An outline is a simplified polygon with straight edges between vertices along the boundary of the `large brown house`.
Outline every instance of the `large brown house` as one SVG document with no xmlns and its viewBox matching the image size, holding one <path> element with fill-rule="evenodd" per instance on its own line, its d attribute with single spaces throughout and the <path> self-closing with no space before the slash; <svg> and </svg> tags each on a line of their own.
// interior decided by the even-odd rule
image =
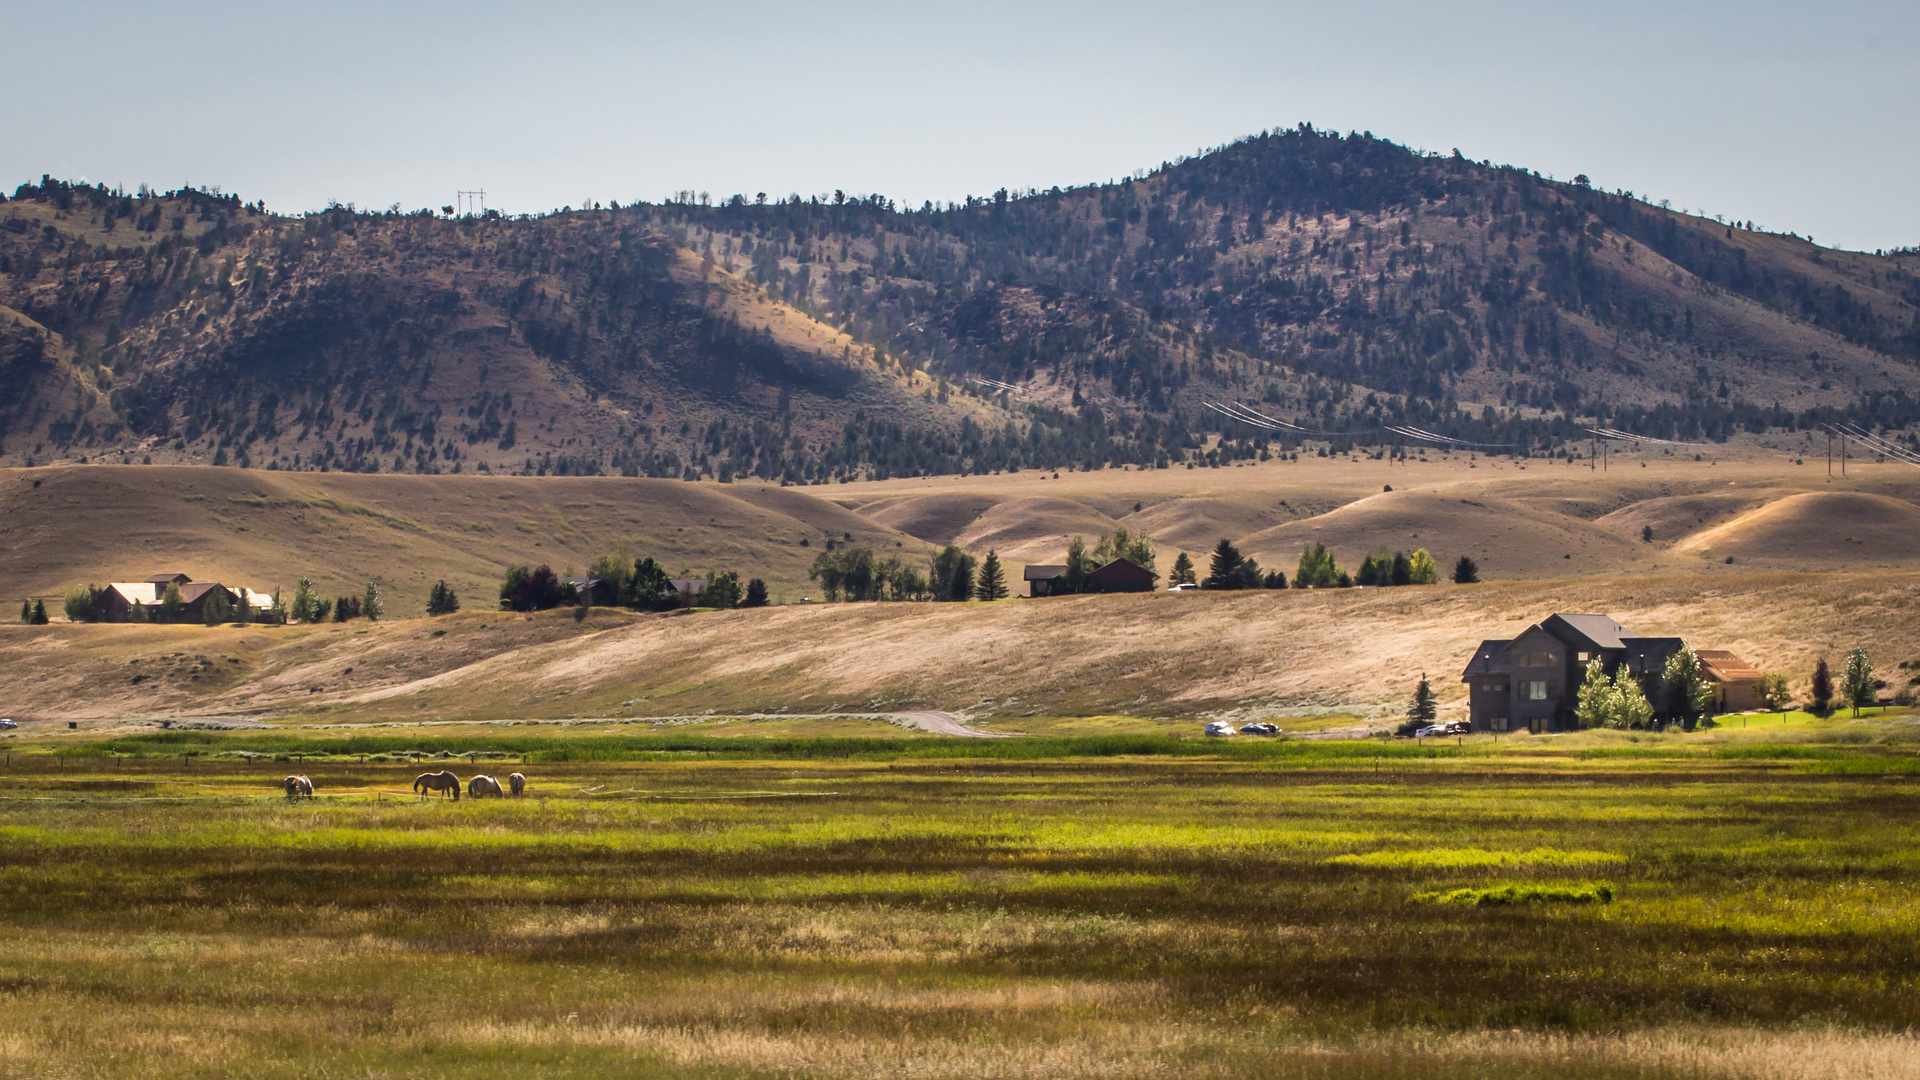
<svg viewBox="0 0 1920 1080">
<path fill-rule="evenodd" d="M 1578 729 L 1573 707 L 1588 663 L 1598 657 L 1611 676 L 1623 663 L 1638 679 L 1657 716 L 1670 715 L 1663 675 L 1665 661 L 1685 645 L 1678 637 L 1639 637 L 1606 615 L 1557 613 L 1528 628 L 1512 640 L 1483 640 L 1461 678 L 1469 686 L 1470 716 L 1474 731 L 1507 731 L 1554 732 Z"/>
</svg>

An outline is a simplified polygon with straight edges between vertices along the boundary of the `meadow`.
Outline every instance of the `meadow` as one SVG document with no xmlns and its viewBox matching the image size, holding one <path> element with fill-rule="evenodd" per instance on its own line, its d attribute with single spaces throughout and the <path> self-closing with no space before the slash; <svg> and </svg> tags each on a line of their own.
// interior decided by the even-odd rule
<svg viewBox="0 0 1920 1080">
<path fill-rule="evenodd" d="M 168 733 L 59 747 L 11 746 L 0 835 L 0 1076 L 439 1076 L 499 1070 L 519 1076 L 1842 1077 L 1920 1075 L 1920 911 L 1915 904 L 1916 758 L 1908 741 L 1653 740 L 1616 744 L 1211 743 L 1132 737 L 1010 740 L 412 739 L 442 755 L 424 764 L 400 760 L 405 738 Z M 449 758 L 457 773 L 527 771 L 533 786 L 524 800 L 415 800 L 410 777 Z M 290 770 L 313 776 L 321 797 L 289 803 L 273 787 Z"/>
</svg>

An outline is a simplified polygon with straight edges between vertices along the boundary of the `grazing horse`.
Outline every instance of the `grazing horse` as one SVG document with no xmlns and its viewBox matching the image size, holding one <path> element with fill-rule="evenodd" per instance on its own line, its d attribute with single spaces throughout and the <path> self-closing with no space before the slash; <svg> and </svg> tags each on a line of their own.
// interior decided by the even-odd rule
<svg viewBox="0 0 1920 1080">
<path fill-rule="evenodd" d="M 503 791 L 501 785 L 494 777 L 479 773 L 470 779 L 468 788 L 470 796 L 476 799 L 490 795 L 494 797 L 503 797 Z"/>
<path fill-rule="evenodd" d="M 309 798 L 314 797 L 314 788 L 312 783 L 305 775 L 290 775 L 284 779 L 283 786 L 289 799 L 303 796 Z"/>
<path fill-rule="evenodd" d="M 419 774 L 413 784 L 413 790 L 418 794 L 426 794 L 436 792 L 446 792 L 457 802 L 459 798 L 461 785 L 457 776 L 450 771 Z"/>
<path fill-rule="evenodd" d="M 516 772 L 507 777 L 511 795 L 515 797 L 523 796 L 527 781 L 523 774 Z"/>
</svg>

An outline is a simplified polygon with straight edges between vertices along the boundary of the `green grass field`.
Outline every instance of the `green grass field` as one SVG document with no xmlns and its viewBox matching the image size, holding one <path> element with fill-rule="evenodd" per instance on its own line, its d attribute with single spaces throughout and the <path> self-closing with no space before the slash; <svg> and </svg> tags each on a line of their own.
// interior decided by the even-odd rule
<svg viewBox="0 0 1920 1080">
<path fill-rule="evenodd" d="M 19 744 L 0 771 L 0 1076 L 444 1077 L 496 1070 L 516 1076 L 885 1077 L 1848 1077 L 1920 1075 L 1920 851 L 1920 762 L 1904 741 L 1674 739 L 1519 748 L 1285 742 L 1236 745 L 1133 737 L 972 741 L 659 737 L 410 739 L 485 762 L 454 771 L 528 772 L 527 800 L 415 800 L 402 736 L 185 733 L 62 747 L 59 758 Z M 290 804 L 272 789 L 289 770 L 313 776 L 322 797 Z"/>
</svg>

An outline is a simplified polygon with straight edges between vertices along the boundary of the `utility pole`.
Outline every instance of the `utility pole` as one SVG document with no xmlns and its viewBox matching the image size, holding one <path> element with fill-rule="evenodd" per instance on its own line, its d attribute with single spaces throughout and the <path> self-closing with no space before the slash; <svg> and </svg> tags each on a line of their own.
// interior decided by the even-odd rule
<svg viewBox="0 0 1920 1080">
<path fill-rule="evenodd" d="M 1827 454 L 1827 464 L 1829 479 L 1831 481 L 1833 474 L 1833 438 L 1831 429 L 1826 430 Z"/>
</svg>

